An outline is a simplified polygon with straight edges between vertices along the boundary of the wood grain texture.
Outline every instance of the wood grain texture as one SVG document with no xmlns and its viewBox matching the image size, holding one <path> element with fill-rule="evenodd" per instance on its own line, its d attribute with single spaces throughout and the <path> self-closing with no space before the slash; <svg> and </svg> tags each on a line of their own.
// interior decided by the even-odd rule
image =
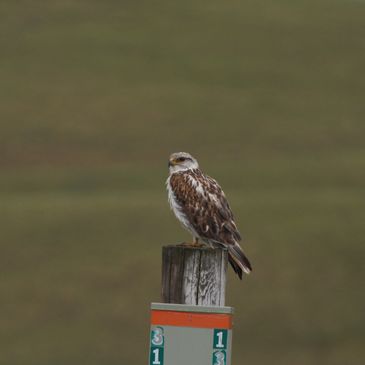
<svg viewBox="0 0 365 365">
<path fill-rule="evenodd" d="M 165 303 L 170 303 L 196 305 L 221 306 L 225 306 L 225 297 L 226 275 L 228 255 L 227 249 L 223 248 L 197 247 L 182 245 L 163 246 L 162 269 L 162 301 Z"/>
</svg>

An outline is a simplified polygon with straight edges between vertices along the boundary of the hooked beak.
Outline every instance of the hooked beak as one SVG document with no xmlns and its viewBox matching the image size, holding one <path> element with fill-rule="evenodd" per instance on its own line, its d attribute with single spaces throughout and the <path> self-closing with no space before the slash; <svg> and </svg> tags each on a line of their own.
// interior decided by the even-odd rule
<svg viewBox="0 0 365 365">
<path fill-rule="evenodd" d="M 175 166 L 176 164 L 174 160 L 169 160 L 168 165 L 169 169 L 171 166 Z"/>
</svg>

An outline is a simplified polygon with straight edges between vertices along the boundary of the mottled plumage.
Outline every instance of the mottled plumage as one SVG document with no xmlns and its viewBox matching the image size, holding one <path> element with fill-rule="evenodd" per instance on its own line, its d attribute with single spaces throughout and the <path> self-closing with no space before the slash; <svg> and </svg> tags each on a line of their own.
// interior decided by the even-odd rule
<svg viewBox="0 0 365 365">
<path fill-rule="evenodd" d="M 242 239 L 234 221 L 233 215 L 224 193 L 218 183 L 213 179 L 205 174 L 200 170 L 197 162 L 189 153 L 180 152 L 170 155 L 169 165 L 170 175 L 167 181 L 167 187 L 170 206 L 178 219 L 187 230 L 193 235 L 196 242 L 199 238 L 205 243 L 212 246 L 217 245 L 221 245 L 228 248 L 229 256 L 229 261 L 233 268 L 240 278 L 242 278 L 242 271 L 249 273 L 252 269 L 250 263 L 238 243 Z"/>
</svg>

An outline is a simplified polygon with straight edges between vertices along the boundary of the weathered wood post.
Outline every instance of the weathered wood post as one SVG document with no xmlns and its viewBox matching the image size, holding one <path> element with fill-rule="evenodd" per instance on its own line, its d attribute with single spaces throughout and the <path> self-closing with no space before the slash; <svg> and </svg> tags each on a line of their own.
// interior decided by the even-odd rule
<svg viewBox="0 0 365 365">
<path fill-rule="evenodd" d="M 162 260 L 162 303 L 151 303 L 151 320 L 149 365 L 231 365 L 232 326 L 232 318 L 233 308 L 225 306 L 225 293 L 228 252 L 223 248 L 198 247 L 185 245 L 172 245 L 163 247 Z"/>
<path fill-rule="evenodd" d="M 214 306 L 225 306 L 225 301 L 226 274 L 228 257 L 226 248 L 197 247 L 184 245 L 171 245 L 163 247 L 162 256 L 162 302 L 167 303 Z"/>
</svg>

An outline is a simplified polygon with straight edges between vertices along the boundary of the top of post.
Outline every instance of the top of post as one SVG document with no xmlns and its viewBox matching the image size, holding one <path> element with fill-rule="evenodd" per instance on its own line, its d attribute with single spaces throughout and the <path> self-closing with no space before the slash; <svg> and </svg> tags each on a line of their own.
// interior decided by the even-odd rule
<svg viewBox="0 0 365 365">
<path fill-rule="evenodd" d="M 226 248 L 222 247 L 212 248 L 208 246 L 198 246 L 181 244 L 179 245 L 169 245 L 163 247 L 162 274 L 162 302 L 167 303 L 208 306 L 225 306 L 225 301 L 226 271 L 227 270 L 228 252 Z"/>
</svg>

